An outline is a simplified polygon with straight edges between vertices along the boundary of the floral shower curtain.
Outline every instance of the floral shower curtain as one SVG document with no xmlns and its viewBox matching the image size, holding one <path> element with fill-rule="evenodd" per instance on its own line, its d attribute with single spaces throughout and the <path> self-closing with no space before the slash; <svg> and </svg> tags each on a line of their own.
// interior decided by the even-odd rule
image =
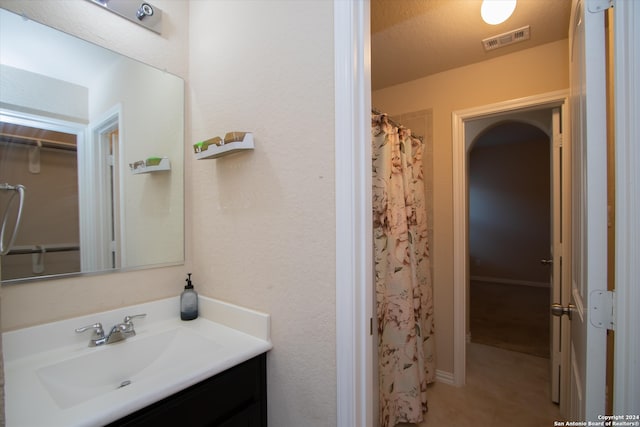
<svg viewBox="0 0 640 427">
<path fill-rule="evenodd" d="M 401 422 L 416 423 L 422 421 L 427 408 L 426 390 L 428 383 L 433 382 L 435 375 L 432 284 L 430 278 L 430 260 L 429 256 L 426 200 L 424 189 L 422 158 L 422 141 L 412 136 L 409 130 L 394 126 L 385 115 L 373 115 L 372 120 L 373 188 L 373 217 L 375 260 L 375 279 L 379 340 L 378 351 L 379 361 L 380 427 L 391 427 Z"/>
</svg>

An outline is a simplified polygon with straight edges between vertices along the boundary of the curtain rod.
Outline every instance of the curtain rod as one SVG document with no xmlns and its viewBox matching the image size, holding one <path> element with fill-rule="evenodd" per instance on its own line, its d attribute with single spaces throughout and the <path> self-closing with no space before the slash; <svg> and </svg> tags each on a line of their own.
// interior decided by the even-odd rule
<svg viewBox="0 0 640 427">
<path fill-rule="evenodd" d="M 393 125 L 399 128 L 410 129 L 390 118 L 388 114 L 386 113 L 381 112 L 378 110 L 372 107 L 371 112 L 374 114 L 387 116 L 387 120 Z M 413 131 L 411 136 L 418 139 L 423 142 L 424 142 L 424 137 L 415 135 L 414 136 Z"/>
<path fill-rule="evenodd" d="M 0 133 L 0 138 L 5 142 L 27 145 L 37 146 L 38 142 L 40 142 L 43 148 L 48 148 L 64 150 L 69 151 L 77 151 L 77 147 L 75 144 L 52 140 L 31 137 L 25 136 L 21 136 L 10 134 L 4 133 Z"/>
</svg>

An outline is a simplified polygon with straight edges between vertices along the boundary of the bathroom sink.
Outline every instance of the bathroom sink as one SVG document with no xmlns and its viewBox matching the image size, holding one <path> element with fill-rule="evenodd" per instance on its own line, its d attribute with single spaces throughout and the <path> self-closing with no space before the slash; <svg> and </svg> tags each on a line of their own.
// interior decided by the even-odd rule
<svg viewBox="0 0 640 427">
<path fill-rule="evenodd" d="M 196 362 L 200 359 L 211 358 L 222 346 L 211 340 L 207 339 L 187 328 L 180 327 L 148 336 L 140 335 L 117 343 L 86 349 L 86 353 L 40 368 L 36 372 L 39 380 L 55 402 L 62 409 L 69 408 L 107 393 L 116 393 L 120 390 L 160 375 L 167 375 L 184 365 Z"/>
<path fill-rule="evenodd" d="M 180 301 L 178 296 L 169 298 L 2 333 L 2 350 L 4 357 L 6 426 L 97 427 L 106 425 L 157 403 L 272 349 L 269 332 L 270 317 L 266 314 L 202 296 L 199 297 L 199 318 L 184 322 L 176 314 Z M 147 313 L 145 320 L 136 324 L 137 334 L 122 341 L 95 347 L 88 347 L 90 336 L 73 333 L 78 326 L 99 323 L 111 326 L 136 313 Z"/>
</svg>

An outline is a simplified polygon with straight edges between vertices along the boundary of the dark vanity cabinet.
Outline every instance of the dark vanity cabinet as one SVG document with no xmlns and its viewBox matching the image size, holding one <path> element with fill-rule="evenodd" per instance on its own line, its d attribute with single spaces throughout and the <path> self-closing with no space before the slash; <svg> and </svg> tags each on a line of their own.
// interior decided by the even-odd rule
<svg viewBox="0 0 640 427">
<path fill-rule="evenodd" d="M 108 426 L 121 426 L 152 427 L 165 426 L 188 427 L 267 427 L 266 375 L 266 354 L 262 354 L 151 405 L 112 423 Z"/>
</svg>

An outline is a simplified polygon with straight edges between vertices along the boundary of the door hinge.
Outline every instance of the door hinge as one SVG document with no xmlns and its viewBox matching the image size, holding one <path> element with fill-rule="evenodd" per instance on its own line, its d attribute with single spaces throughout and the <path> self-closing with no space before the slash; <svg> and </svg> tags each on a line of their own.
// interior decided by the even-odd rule
<svg viewBox="0 0 640 427">
<path fill-rule="evenodd" d="M 614 291 L 595 290 L 589 293 L 589 317 L 592 325 L 598 328 L 605 328 L 611 330 L 615 330 L 614 316 L 615 312 L 614 301 Z"/>
<path fill-rule="evenodd" d="M 370 335 L 373 335 L 373 319 L 374 318 L 370 317 Z"/>
<path fill-rule="evenodd" d="M 589 12 L 596 13 L 603 11 L 612 7 L 613 7 L 613 0 L 587 0 L 587 7 L 589 11 Z"/>
</svg>

